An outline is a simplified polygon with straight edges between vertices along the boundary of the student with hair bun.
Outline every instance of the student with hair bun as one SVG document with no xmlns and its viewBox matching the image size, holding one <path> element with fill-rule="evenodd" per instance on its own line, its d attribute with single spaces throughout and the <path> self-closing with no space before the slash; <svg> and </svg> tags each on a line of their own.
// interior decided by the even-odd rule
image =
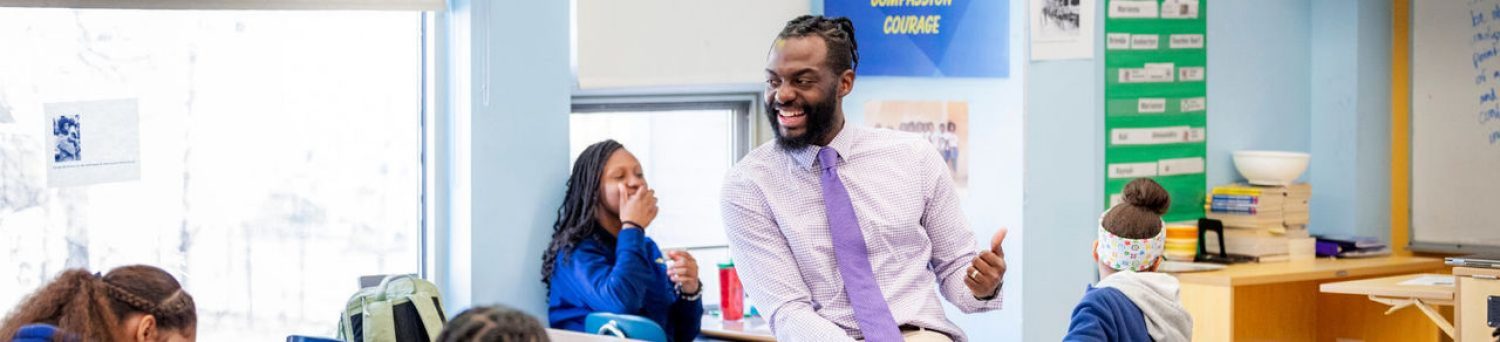
<svg viewBox="0 0 1500 342">
<path fill-rule="evenodd" d="M 1090 287 L 1084 297 L 1074 310 L 1066 341 L 1187 341 L 1191 338 L 1192 320 L 1188 312 L 1180 305 L 1178 281 L 1170 275 L 1154 272 L 1160 265 L 1164 253 L 1165 225 L 1162 219 L 1170 204 L 1169 194 L 1152 179 L 1138 178 L 1127 184 L 1123 192 L 1123 202 L 1109 209 L 1101 216 L 1093 252 L 1101 279 L 1097 284 Z"/>
<path fill-rule="evenodd" d="M 69 269 L 29 296 L 11 311 L 0 326 L 0 341 L 158 341 L 162 342 L 195 341 L 196 325 L 196 307 L 193 299 L 170 274 L 156 267 L 141 265 L 118 267 L 105 274 L 91 273 L 81 269 Z"/>
</svg>

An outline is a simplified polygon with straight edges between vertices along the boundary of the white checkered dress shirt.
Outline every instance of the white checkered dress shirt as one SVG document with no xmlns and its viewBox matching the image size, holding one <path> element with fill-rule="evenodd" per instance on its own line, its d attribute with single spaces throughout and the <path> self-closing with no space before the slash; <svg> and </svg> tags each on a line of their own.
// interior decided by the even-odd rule
<svg viewBox="0 0 1500 342">
<path fill-rule="evenodd" d="M 976 299 L 963 280 L 980 247 L 967 225 L 948 168 L 930 143 L 911 133 L 846 126 L 829 145 L 840 153 L 839 175 L 848 192 L 868 248 L 871 268 L 896 323 L 939 331 L 959 342 L 967 340 L 962 331 L 945 317 L 937 292 L 966 314 L 1002 308 L 1000 296 L 986 302 Z M 752 301 L 768 319 L 777 338 L 783 341 L 848 341 L 862 338 L 838 270 L 820 188 L 819 145 L 797 150 L 783 150 L 772 141 L 752 151 L 726 176 L 721 205 L 731 250 L 739 274 Z"/>
</svg>

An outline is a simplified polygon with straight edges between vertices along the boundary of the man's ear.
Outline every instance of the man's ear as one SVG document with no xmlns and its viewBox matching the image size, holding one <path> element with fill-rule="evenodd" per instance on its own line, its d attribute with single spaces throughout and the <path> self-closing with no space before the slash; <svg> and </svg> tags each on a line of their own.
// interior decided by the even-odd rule
<svg viewBox="0 0 1500 342">
<path fill-rule="evenodd" d="M 843 97 L 847 95 L 851 92 L 854 85 L 855 73 L 853 69 L 845 70 L 840 74 L 839 83 L 839 97 Z"/>
<path fill-rule="evenodd" d="M 140 317 L 138 323 L 135 328 L 135 330 L 132 334 L 136 341 L 155 341 L 159 332 L 156 325 L 156 321 L 153 315 L 145 314 Z"/>
</svg>

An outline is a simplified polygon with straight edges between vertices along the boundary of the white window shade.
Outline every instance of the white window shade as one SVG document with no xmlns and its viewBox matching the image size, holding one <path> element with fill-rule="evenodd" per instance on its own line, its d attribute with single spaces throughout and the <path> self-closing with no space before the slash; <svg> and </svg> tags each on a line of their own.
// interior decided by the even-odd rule
<svg viewBox="0 0 1500 342">
<path fill-rule="evenodd" d="M 585 89 L 741 84 L 761 82 L 767 52 L 772 40 L 788 20 L 809 13 L 809 2 L 804 0 L 739 1 L 720 0 L 576 0 L 575 47 L 578 88 Z"/>
<path fill-rule="evenodd" d="M 445 0 L 128 0 L 0 0 L 0 7 L 37 7 L 82 8 L 139 9 L 195 9 L 280 10 L 402 10 L 435 11 L 445 8 Z"/>
</svg>

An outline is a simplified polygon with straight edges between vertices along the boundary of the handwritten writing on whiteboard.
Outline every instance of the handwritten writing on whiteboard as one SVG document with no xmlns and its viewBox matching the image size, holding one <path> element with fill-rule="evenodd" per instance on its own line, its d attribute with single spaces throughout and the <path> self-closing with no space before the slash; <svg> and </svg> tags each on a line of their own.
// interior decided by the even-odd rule
<svg viewBox="0 0 1500 342">
<path fill-rule="evenodd" d="M 1500 58 L 1500 32 L 1495 29 L 1492 23 L 1500 16 L 1500 5 L 1470 0 L 1469 5 L 1469 18 L 1473 32 L 1470 41 L 1472 52 L 1471 63 L 1478 92 L 1475 97 L 1478 105 L 1478 124 L 1486 128 L 1491 133 L 1481 139 L 1487 139 L 1492 146 L 1500 145 L 1500 97 L 1497 97 L 1496 82 L 1500 82 L 1500 67 L 1495 66 Z"/>
</svg>

